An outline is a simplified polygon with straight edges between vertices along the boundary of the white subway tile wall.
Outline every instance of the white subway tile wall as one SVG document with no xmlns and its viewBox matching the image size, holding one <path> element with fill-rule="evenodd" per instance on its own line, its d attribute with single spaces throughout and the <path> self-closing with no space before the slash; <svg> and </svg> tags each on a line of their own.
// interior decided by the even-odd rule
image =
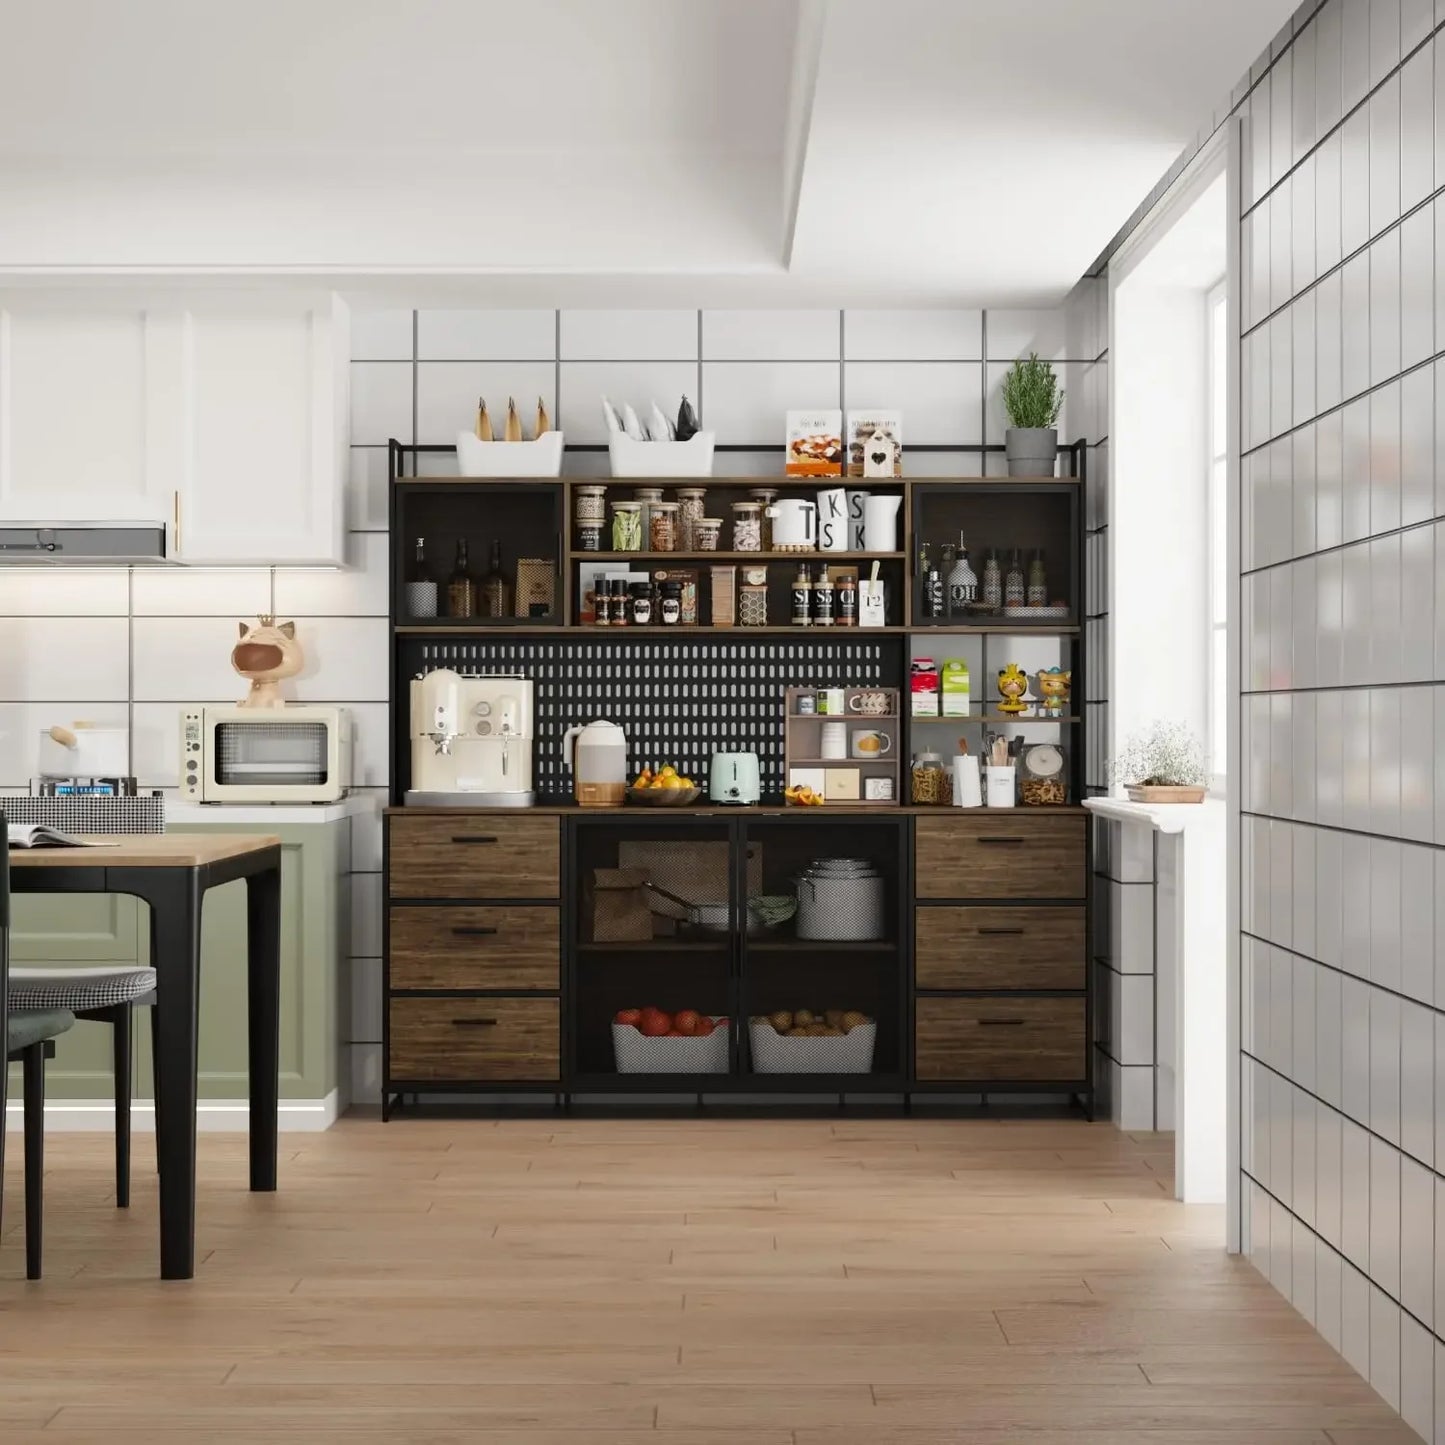
<svg viewBox="0 0 1445 1445">
<path fill-rule="evenodd" d="M 1445 429 L 1439 425 L 1445 382 L 1442 265 L 1445 260 L 1445 34 L 1445 7 L 1420 0 L 1310 0 L 1234 98 L 1246 121 L 1241 254 L 1241 668 L 1242 710 L 1241 986 L 1243 1230 L 1252 1261 L 1426 1440 L 1445 1436 L 1445 1094 L 1445 824 L 1445 581 Z M 1184 155 L 1131 220 L 1126 235 L 1188 160 Z"/>
</svg>

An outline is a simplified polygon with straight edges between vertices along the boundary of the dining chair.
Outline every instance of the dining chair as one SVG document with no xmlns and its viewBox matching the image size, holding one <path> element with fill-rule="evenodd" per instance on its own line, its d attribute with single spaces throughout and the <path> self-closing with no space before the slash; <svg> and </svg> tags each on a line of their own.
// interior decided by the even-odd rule
<svg viewBox="0 0 1445 1445">
<path fill-rule="evenodd" d="M 46 1059 L 54 1054 L 54 1039 L 74 1025 L 74 1014 L 62 1009 L 12 1011 L 9 990 L 9 940 L 10 916 L 9 858 L 7 847 L 0 856 L 0 1026 L 6 1042 L 6 1068 L 0 1068 L 0 1211 L 3 1211 L 3 1179 L 8 1113 L 8 1063 L 19 1062 L 23 1068 L 26 1276 L 30 1281 L 42 1278 L 43 1218 L 44 1068 Z M 0 837 L 6 833 L 4 815 L 0 812 Z"/>
</svg>

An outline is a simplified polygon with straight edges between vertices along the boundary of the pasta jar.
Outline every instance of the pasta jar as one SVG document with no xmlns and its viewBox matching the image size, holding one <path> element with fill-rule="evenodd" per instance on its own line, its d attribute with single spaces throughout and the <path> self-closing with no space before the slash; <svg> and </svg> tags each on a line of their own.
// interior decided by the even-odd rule
<svg viewBox="0 0 1445 1445">
<path fill-rule="evenodd" d="M 677 495 L 679 500 L 678 539 L 679 550 L 689 552 L 700 549 L 697 537 L 697 527 L 704 517 L 706 490 L 699 487 L 678 488 Z"/>
<path fill-rule="evenodd" d="M 575 488 L 574 499 L 575 520 L 579 527 L 594 525 L 599 527 L 606 521 L 605 485 L 585 485 Z"/>
<path fill-rule="evenodd" d="M 761 487 L 748 489 L 748 496 L 757 501 L 762 508 L 761 521 L 761 549 L 770 552 L 773 548 L 772 539 L 773 523 L 768 514 L 768 509 L 777 499 L 779 492 L 776 488 Z"/>
<path fill-rule="evenodd" d="M 911 802 L 916 805 L 930 805 L 941 804 L 949 800 L 952 791 L 947 787 L 948 779 L 941 755 L 931 752 L 922 752 L 914 756 L 911 771 Z"/>
<path fill-rule="evenodd" d="M 740 552 L 756 552 L 762 550 L 762 503 L 754 501 L 733 503 L 733 550 Z"/>
<path fill-rule="evenodd" d="M 768 620 L 767 568 L 745 568 L 743 572 L 743 580 L 738 592 L 738 622 L 742 627 L 765 627 Z"/>
<path fill-rule="evenodd" d="M 637 552 L 642 550 L 643 540 L 642 503 L 635 501 L 612 502 L 612 549 L 617 552 Z"/>
<path fill-rule="evenodd" d="M 677 524 L 680 503 L 656 501 L 649 504 L 649 544 L 651 552 L 671 552 L 677 549 Z"/>
<path fill-rule="evenodd" d="M 688 550 L 702 552 L 712 552 L 718 550 L 723 522 L 721 518 L 701 517 L 694 522 L 691 543 Z"/>
</svg>

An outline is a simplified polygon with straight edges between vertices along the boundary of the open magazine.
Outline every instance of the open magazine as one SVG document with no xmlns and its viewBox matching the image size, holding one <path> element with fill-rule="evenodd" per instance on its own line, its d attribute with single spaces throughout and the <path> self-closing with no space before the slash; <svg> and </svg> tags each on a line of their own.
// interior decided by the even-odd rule
<svg viewBox="0 0 1445 1445">
<path fill-rule="evenodd" d="M 29 825 L 9 823 L 7 827 L 9 848 L 62 847 L 99 847 L 116 846 L 119 840 L 86 838 L 44 825 Z"/>
</svg>

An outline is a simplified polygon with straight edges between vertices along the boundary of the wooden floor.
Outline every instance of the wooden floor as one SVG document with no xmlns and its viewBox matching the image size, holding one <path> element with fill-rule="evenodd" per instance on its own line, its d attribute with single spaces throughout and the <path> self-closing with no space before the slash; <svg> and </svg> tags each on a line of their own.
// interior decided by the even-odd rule
<svg viewBox="0 0 1445 1445">
<path fill-rule="evenodd" d="M 51 1136 L 46 1281 L 24 1283 L 18 1146 L 12 1158 L 0 1252 L 0 1441 L 89 1442 L 515 1442 L 519 1445 L 1013 1445 L 1398 1445 L 1416 1438 L 1247 1265 L 1222 1254 L 1220 1210 L 1183 1208 L 1169 1199 L 1167 1141 L 1074 1122 L 899 1120 L 599 1120 L 558 1118 L 431 1122 L 349 1120 L 323 1136 L 283 1136 L 280 1194 L 248 1196 L 242 1137 L 202 1136 L 198 1279 L 159 1283 L 149 1142 L 141 1141 L 136 1207 L 113 1210 L 106 1137 Z"/>
</svg>

